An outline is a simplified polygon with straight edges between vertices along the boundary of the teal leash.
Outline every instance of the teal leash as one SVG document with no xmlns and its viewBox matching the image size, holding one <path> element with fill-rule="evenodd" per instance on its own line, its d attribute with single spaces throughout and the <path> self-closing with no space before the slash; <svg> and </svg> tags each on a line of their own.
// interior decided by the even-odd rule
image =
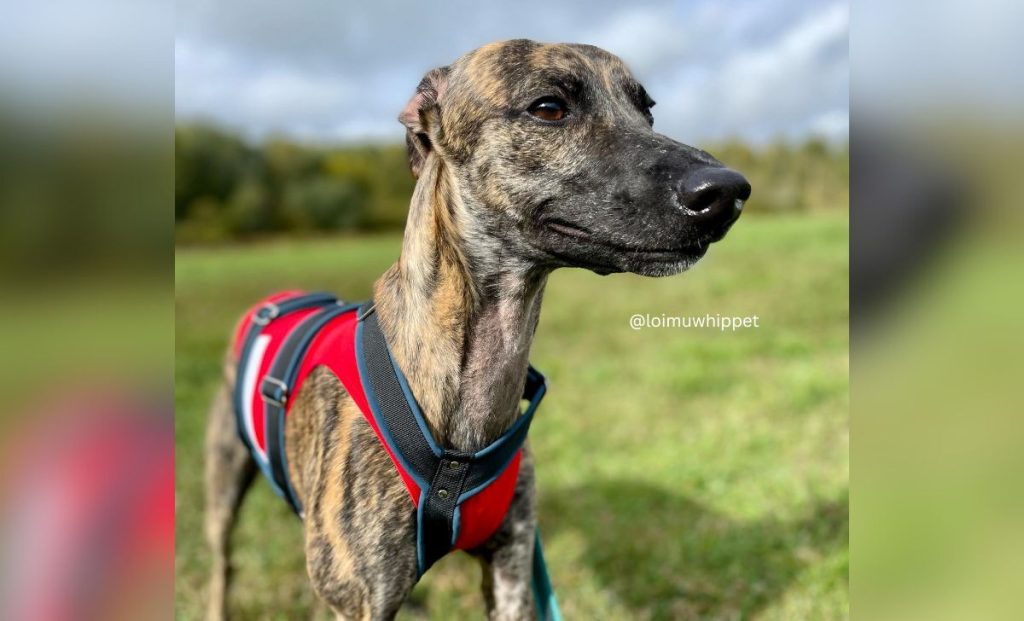
<svg viewBox="0 0 1024 621">
<path fill-rule="evenodd" d="M 563 621 L 550 579 L 543 553 L 539 529 L 538 527 L 535 537 L 535 543 L 533 561 L 533 578 L 532 583 L 538 616 L 541 621 Z"/>
</svg>

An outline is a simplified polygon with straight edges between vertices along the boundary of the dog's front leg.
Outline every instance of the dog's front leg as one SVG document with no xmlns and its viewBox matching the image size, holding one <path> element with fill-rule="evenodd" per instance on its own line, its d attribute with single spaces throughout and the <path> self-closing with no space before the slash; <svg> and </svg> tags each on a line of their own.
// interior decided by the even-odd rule
<svg viewBox="0 0 1024 621">
<path fill-rule="evenodd" d="M 531 587 L 533 554 L 536 523 L 536 506 L 533 463 L 525 447 L 515 494 L 504 524 L 479 553 L 483 574 L 483 593 L 490 621 L 518 621 L 537 619 Z"/>
</svg>

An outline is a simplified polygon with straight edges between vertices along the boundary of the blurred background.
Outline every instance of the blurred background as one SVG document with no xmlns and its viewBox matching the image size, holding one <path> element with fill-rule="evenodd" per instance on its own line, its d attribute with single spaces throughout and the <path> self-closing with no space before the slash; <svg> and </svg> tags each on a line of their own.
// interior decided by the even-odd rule
<svg viewBox="0 0 1024 621">
<path fill-rule="evenodd" d="M 1019 66 L 1024 8 L 1020 3 L 995 0 L 972 3 L 949 0 L 896 3 L 872 0 L 855 2 L 851 23 L 852 185 L 851 278 L 854 471 L 851 590 L 857 617 L 886 620 L 1017 619 L 1021 613 L 1019 586 L 1024 567 L 1024 508 L 1020 491 L 1024 437 L 1020 382 L 1024 347 L 1021 212 L 1017 182 L 1024 159 L 1024 77 Z"/>
<path fill-rule="evenodd" d="M 328 289 L 354 300 L 367 297 L 372 283 L 398 255 L 412 181 L 397 115 L 425 72 L 489 41 L 517 37 L 596 44 L 623 58 L 655 99 L 655 130 L 703 148 L 748 177 L 755 190 L 741 221 L 698 267 L 679 277 L 652 280 L 623 274 L 604 278 L 579 270 L 560 270 L 549 283 L 531 361 L 548 375 L 550 390 L 530 436 L 538 465 L 541 524 L 555 586 L 568 619 L 847 619 L 848 534 L 848 9 L 844 2 L 708 2 L 445 3 L 429 7 L 397 2 L 179 2 L 175 40 L 175 136 L 177 531 L 177 614 L 180 619 L 201 618 L 208 567 L 202 532 L 202 433 L 232 324 L 255 299 L 282 288 Z M 244 505 L 235 542 L 233 609 L 241 619 L 306 618 L 315 607 L 305 575 L 300 524 L 260 480 Z M 480 618 L 479 569 L 468 557 L 453 554 L 424 577 L 400 619 Z M 632 314 L 760 316 L 760 327 L 740 332 L 692 329 L 634 331 L 627 322 Z"/>
<path fill-rule="evenodd" d="M 0 394 L 0 618 L 15 621 L 171 619 L 173 614 L 174 448 L 172 399 L 174 331 L 173 288 L 173 6 L 151 0 L 136 2 L 0 2 L 0 343 Z"/>
</svg>

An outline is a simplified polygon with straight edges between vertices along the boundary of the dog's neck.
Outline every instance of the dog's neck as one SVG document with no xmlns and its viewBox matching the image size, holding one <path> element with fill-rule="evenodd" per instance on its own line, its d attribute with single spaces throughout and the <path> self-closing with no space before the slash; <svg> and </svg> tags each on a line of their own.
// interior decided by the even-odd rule
<svg viewBox="0 0 1024 621">
<path fill-rule="evenodd" d="M 424 164 L 412 198 L 400 259 L 376 282 L 374 294 L 379 321 L 394 358 L 406 376 L 433 435 L 443 446 L 465 451 L 479 450 L 500 436 L 517 418 L 528 365 L 528 356 L 539 315 L 541 300 L 548 272 L 503 255 L 505 246 L 485 233 L 474 229 L 468 210 L 473 200 L 461 193 L 457 179 L 436 156 L 431 155 Z"/>
</svg>

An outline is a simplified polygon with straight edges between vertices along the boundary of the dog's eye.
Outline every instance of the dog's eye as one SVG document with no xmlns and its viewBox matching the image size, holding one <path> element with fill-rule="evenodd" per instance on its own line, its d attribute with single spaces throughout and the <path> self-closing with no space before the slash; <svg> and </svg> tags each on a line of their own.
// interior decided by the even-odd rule
<svg viewBox="0 0 1024 621">
<path fill-rule="evenodd" d="M 565 102 L 557 97 L 544 97 L 534 102 L 528 109 L 529 114 L 539 119 L 546 121 L 561 121 L 566 117 L 568 110 Z"/>
</svg>

